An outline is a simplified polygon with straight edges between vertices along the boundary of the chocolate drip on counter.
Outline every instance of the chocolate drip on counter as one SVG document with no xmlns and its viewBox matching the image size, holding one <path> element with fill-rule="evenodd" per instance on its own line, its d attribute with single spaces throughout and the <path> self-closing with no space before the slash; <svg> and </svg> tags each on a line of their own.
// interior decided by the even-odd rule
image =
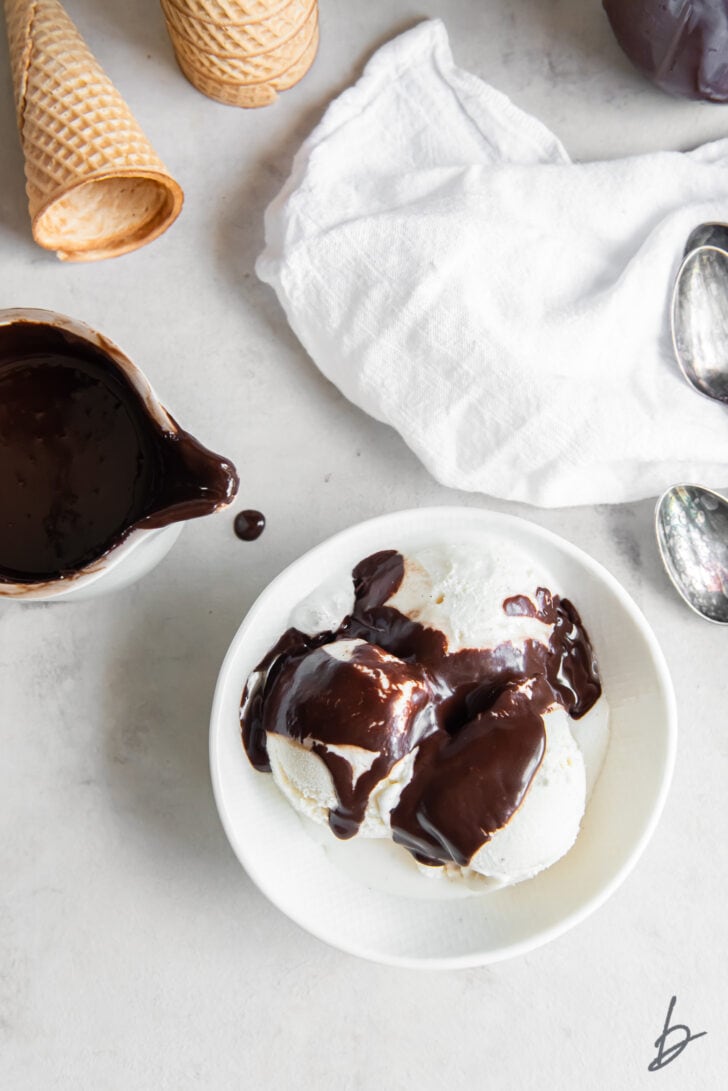
<svg viewBox="0 0 728 1091">
<path fill-rule="evenodd" d="M 448 654 L 445 634 L 417 623 L 385 603 L 399 588 L 404 575 L 404 558 L 395 551 L 384 551 L 362 561 L 353 571 L 354 606 L 337 630 L 308 636 L 290 628 L 262 662 L 244 692 L 241 713 L 243 740 L 250 761 L 260 770 L 270 769 L 266 749 L 267 732 L 283 735 L 315 750 L 330 771 L 340 804 L 330 812 L 330 827 L 340 838 L 355 835 L 364 816 L 371 791 L 407 753 L 418 746 L 412 776 L 391 815 L 393 837 L 424 863 L 437 864 L 453 861 L 464 866 L 495 831 L 506 824 L 520 804 L 542 760 L 545 748 L 544 712 L 558 702 L 575 719 L 585 714 L 602 694 L 595 658 L 586 632 L 572 603 L 538 587 L 533 597 L 518 594 L 502 603 L 505 614 L 535 617 L 553 626 L 548 645 L 530 639 L 518 645 L 506 642 L 489 649 L 465 649 Z M 355 746 L 379 753 L 370 770 L 353 782 L 349 762 L 327 748 L 331 746 Z M 354 639 L 366 642 L 353 648 L 349 661 L 332 657 L 322 646 Z M 378 670 L 386 679 L 386 685 L 372 681 Z"/>
<path fill-rule="evenodd" d="M 233 498 L 239 483 L 233 465 L 203 447 L 183 429 L 163 430 L 120 367 L 101 349 L 56 327 L 22 322 L 0 330 L 0 582 L 37 583 L 70 576 L 104 555 L 138 526 L 157 527 L 210 513 Z"/>
<path fill-rule="evenodd" d="M 252 509 L 246 509 L 239 513 L 234 520 L 234 531 L 237 537 L 244 541 L 253 541 L 258 539 L 265 529 L 266 521 L 264 514 L 262 512 Z"/>
</svg>

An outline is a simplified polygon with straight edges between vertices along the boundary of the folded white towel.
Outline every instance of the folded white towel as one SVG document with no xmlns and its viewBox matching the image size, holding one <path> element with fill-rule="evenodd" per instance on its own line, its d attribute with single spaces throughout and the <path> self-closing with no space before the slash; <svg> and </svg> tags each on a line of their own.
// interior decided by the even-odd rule
<svg viewBox="0 0 728 1091">
<path fill-rule="evenodd" d="M 696 479 L 715 485 L 728 478 L 728 415 L 724 407 L 694 394 L 677 370 L 669 335 L 669 295 L 685 239 L 699 221 L 728 220 L 728 139 L 685 153 L 665 152 L 606 162 L 572 163 L 557 138 L 489 85 L 454 66 L 443 23 L 431 20 L 379 49 L 357 84 L 338 97 L 300 150 L 289 181 L 266 213 L 266 249 L 256 265 L 259 277 L 273 285 L 297 335 L 320 369 L 348 398 L 376 418 L 393 425 L 438 480 L 450 486 L 547 506 L 627 501 L 655 494 L 678 480 Z"/>
</svg>

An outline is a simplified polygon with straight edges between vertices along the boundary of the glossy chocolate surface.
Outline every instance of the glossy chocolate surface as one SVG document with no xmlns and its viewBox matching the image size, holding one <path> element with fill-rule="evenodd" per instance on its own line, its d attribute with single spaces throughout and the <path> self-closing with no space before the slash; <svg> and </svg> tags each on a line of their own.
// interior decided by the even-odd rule
<svg viewBox="0 0 728 1091">
<path fill-rule="evenodd" d="M 258 539 L 265 529 L 266 521 L 264 514 L 262 512 L 252 509 L 246 509 L 237 514 L 234 520 L 234 530 L 237 537 L 244 541 L 253 541 Z"/>
<path fill-rule="evenodd" d="M 176 521 L 208 514 L 234 497 L 238 482 L 233 465 L 206 449 L 182 429 L 163 430 L 121 368 L 101 349 L 56 327 L 24 322 L 0 329 L 0 582 L 37 583 L 71 576 L 107 553 L 136 527 L 160 527 Z"/>
<path fill-rule="evenodd" d="M 543 714 L 558 703 L 575 719 L 588 712 L 602 692 L 590 640 L 573 605 L 542 587 L 504 600 L 505 614 L 535 616 L 550 626 L 548 642 L 502 643 L 492 648 L 466 648 L 449 654 L 445 634 L 417 623 L 386 604 L 404 578 L 404 557 L 391 549 L 366 558 L 353 570 L 354 606 L 337 630 L 309 636 L 290 628 L 265 657 L 243 696 L 241 719 L 244 747 L 255 768 L 270 770 L 266 747 L 268 733 L 283 735 L 314 750 L 331 773 L 339 803 L 328 818 L 337 837 L 353 837 L 364 818 L 371 791 L 401 759 L 417 747 L 412 775 L 391 815 L 393 837 L 424 863 L 467 863 L 492 834 L 506 824 L 520 804 L 542 760 L 546 743 Z M 329 747 L 354 746 L 377 754 L 370 770 L 353 781 L 350 763 Z M 337 649 L 345 641 L 359 643 Z"/>
</svg>

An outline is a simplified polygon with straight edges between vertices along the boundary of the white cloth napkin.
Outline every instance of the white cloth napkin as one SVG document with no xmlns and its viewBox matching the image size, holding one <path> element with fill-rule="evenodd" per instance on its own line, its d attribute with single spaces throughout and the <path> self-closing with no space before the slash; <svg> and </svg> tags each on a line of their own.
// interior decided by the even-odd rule
<svg viewBox="0 0 728 1091">
<path fill-rule="evenodd" d="M 728 478 L 728 411 L 693 392 L 678 372 L 669 337 L 669 295 L 686 237 L 700 221 L 728 220 L 728 139 L 686 153 L 664 152 L 605 162 L 573 163 L 556 137 L 488 84 L 454 66 L 444 25 L 430 20 L 379 49 L 357 84 L 336 99 L 298 153 L 289 182 L 266 212 L 266 249 L 257 262 L 257 274 L 275 288 L 293 329 L 320 369 L 356 405 L 395 428 L 436 478 L 447 485 L 546 506 L 626 501 L 656 494 L 677 481 L 693 479 L 714 485 Z"/>
</svg>

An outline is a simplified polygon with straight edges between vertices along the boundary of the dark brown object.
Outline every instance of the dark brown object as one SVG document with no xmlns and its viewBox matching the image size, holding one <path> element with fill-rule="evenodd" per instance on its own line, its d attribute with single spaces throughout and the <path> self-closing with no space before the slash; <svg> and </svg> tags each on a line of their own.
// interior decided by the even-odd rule
<svg viewBox="0 0 728 1091">
<path fill-rule="evenodd" d="M 603 5 L 619 44 L 630 59 L 644 74 L 665 91 L 690 98 L 724 102 L 728 101 L 728 5 L 725 0 L 603 0 Z"/>
<path fill-rule="evenodd" d="M 266 521 L 264 514 L 259 511 L 252 509 L 246 509 L 238 514 L 234 520 L 234 530 L 237 537 L 244 541 L 253 541 L 258 539 L 265 529 Z"/>
<path fill-rule="evenodd" d="M 0 329 L 0 582 L 37 583 L 72 575 L 100 558 L 138 527 L 162 527 L 173 522 L 206 515 L 233 500 L 239 480 L 231 463 L 206 449 L 182 429 L 163 430 L 121 368 L 102 349 L 60 328 L 25 321 Z"/>
<path fill-rule="evenodd" d="M 259 677 L 243 695 L 242 718 L 243 743 L 251 763 L 261 771 L 270 770 L 265 743 L 268 733 L 275 733 L 312 747 L 331 773 L 339 802 L 328 818 L 334 834 L 344 838 L 354 836 L 363 820 L 371 792 L 401 758 L 418 746 L 413 775 L 391 815 L 393 837 L 423 862 L 467 864 L 475 852 L 509 821 L 521 802 L 543 758 L 546 740 L 542 716 L 550 706 L 560 703 L 574 719 L 584 715 L 600 697 L 601 687 L 592 646 L 575 607 L 542 588 L 507 599 L 502 605 L 506 614 L 535 616 L 554 627 L 548 646 L 535 641 L 448 653 L 445 634 L 423 626 L 385 604 L 401 584 L 405 560 L 397 551 L 375 553 L 354 568 L 354 608 L 338 629 L 309 637 L 293 628 L 287 631 L 258 667 Z M 380 753 L 371 768 L 352 784 L 349 764 L 325 746 L 355 746 Z M 345 661 L 330 656 L 323 646 L 354 639 L 364 640 Z"/>
</svg>

